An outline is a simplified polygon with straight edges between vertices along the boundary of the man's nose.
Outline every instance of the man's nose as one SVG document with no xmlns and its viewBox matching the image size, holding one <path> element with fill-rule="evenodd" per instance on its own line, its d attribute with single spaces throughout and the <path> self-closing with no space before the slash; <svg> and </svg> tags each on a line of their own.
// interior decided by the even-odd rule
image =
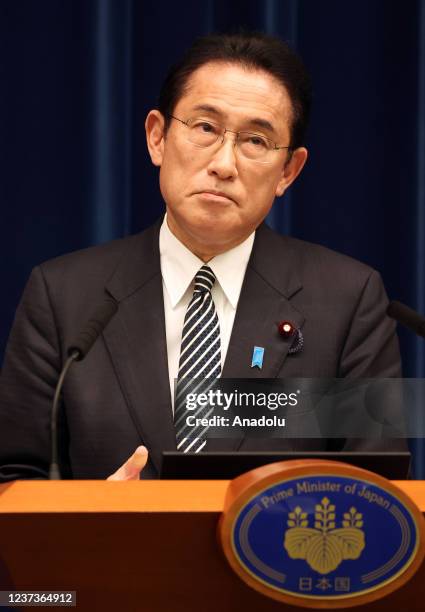
<svg viewBox="0 0 425 612">
<path fill-rule="evenodd" d="M 213 174 L 223 180 L 236 178 L 238 174 L 236 162 L 236 147 L 235 136 L 230 133 L 225 133 L 222 139 L 214 147 L 218 147 L 214 152 L 208 166 L 208 173 Z"/>
</svg>

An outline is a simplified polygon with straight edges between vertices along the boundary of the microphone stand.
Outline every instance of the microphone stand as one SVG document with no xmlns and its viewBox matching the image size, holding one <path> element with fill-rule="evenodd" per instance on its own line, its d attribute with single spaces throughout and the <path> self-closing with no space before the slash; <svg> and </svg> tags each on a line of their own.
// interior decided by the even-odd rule
<svg viewBox="0 0 425 612">
<path fill-rule="evenodd" d="M 60 403 L 60 397 L 63 383 L 68 370 L 74 361 L 79 359 L 80 353 L 78 350 L 73 350 L 69 357 L 68 357 L 60 375 L 55 391 L 53 406 L 51 413 L 51 421 L 50 425 L 51 437 L 51 460 L 49 468 L 49 480 L 60 480 L 61 476 L 59 466 L 58 452 L 57 429 L 58 412 Z"/>
<path fill-rule="evenodd" d="M 51 436 L 51 460 L 49 468 L 49 480 L 60 480 L 61 476 L 59 467 L 57 425 L 61 391 L 65 377 L 69 369 L 73 362 L 83 360 L 104 329 L 118 310 L 118 305 L 116 301 L 112 299 L 107 299 L 98 307 L 89 320 L 74 343 L 69 346 L 67 351 L 68 357 L 62 370 L 55 391 L 51 415 L 51 422 L 50 426 Z"/>
</svg>

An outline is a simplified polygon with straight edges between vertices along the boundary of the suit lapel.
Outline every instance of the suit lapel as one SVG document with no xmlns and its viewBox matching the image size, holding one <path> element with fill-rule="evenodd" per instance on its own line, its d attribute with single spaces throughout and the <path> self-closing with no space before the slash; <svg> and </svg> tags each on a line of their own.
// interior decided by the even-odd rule
<svg viewBox="0 0 425 612">
<path fill-rule="evenodd" d="M 302 289 L 296 270 L 296 263 L 291 249 L 285 239 L 271 231 L 267 226 L 263 225 L 258 228 L 251 257 L 247 269 L 239 301 L 223 373 L 224 378 L 273 378 L 277 376 L 287 356 L 292 341 L 284 339 L 278 332 L 278 323 L 284 320 L 290 321 L 295 327 L 300 328 L 305 320 L 305 316 L 291 304 L 290 299 L 293 295 Z M 264 347 L 263 369 L 251 368 L 252 355 L 254 346 Z"/>
<path fill-rule="evenodd" d="M 135 426 L 141 438 L 150 451 L 150 457 L 156 468 L 160 469 L 162 450 L 176 450 L 175 434 L 172 415 L 169 384 L 162 283 L 159 253 L 159 223 L 140 235 L 135 236 L 116 271 L 108 283 L 106 289 L 119 303 L 118 313 L 105 330 L 104 337 Z"/>
<path fill-rule="evenodd" d="M 290 321 L 296 328 L 301 328 L 305 320 L 304 315 L 291 304 L 290 298 L 302 289 L 296 270 L 297 266 L 293 252 L 285 238 L 276 234 L 263 224 L 258 228 L 251 256 L 244 279 L 230 341 L 222 374 L 222 378 L 276 378 L 286 359 L 291 357 L 288 353 L 292 341 L 284 339 L 278 332 L 278 322 L 285 320 Z M 208 451 L 236 449 L 243 440 L 242 436 L 238 439 L 211 439 L 208 443 Z M 251 368 L 254 346 L 264 347 L 263 369 Z"/>
</svg>

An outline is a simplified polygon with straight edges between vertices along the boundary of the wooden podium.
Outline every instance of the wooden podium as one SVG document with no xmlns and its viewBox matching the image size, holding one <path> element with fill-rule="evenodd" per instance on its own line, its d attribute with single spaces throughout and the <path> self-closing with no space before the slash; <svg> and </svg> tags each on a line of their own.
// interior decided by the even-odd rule
<svg viewBox="0 0 425 612">
<path fill-rule="evenodd" d="M 184 612 L 295 611 L 303 608 L 289 606 L 267 598 L 248 587 L 233 573 L 220 548 L 217 537 L 217 526 L 229 481 L 142 481 L 125 483 L 97 481 L 20 481 L 0 486 L 0 590 L 77 591 L 77 609 L 90 612 L 112 611 L 123 612 Z M 394 593 L 360 609 L 376 612 L 423 612 L 425 591 L 425 562 L 410 582 Z M 394 482 L 407 493 L 425 514 L 425 483 L 416 481 Z"/>
</svg>

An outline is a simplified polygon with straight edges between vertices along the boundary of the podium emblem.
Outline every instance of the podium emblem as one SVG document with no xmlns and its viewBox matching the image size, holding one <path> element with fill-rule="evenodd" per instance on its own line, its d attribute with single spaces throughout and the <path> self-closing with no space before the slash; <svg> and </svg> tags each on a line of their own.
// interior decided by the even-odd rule
<svg viewBox="0 0 425 612">
<path fill-rule="evenodd" d="M 372 473 L 337 462 L 308 460 L 277 463 L 255 470 L 231 482 L 228 503 L 220 525 L 220 532 L 224 551 L 232 567 L 245 582 L 268 596 L 293 605 L 322 608 L 340 608 L 357 605 L 380 598 L 404 584 L 415 572 L 424 557 L 424 520 L 419 510 L 404 493 L 387 480 Z M 265 472 L 265 477 L 256 480 L 253 474 Z M 236 495 L 232 489 L 243 491 Z"/>
<path fill-rule="evenodd" d="M 339 567 L 343 560 L 359 558 L 365 546 L 362 515 L 353 505 L 349 511 L 344 513 L 340 528 L 336 527 L 335 516 L 335 505 L 325 496 L 320 503 L 316 505 L 314 515 L 314 527 L 310 527 L 308 514 L 302 511 L 301 506 L 296 506 L 294 510 L 288 514 L 287 524 L 289 528 L 285 534 L 284 547 L 291 559 L 304 559 L 311 569 L 321 574 L 327 574 Z"/>
</svg>

